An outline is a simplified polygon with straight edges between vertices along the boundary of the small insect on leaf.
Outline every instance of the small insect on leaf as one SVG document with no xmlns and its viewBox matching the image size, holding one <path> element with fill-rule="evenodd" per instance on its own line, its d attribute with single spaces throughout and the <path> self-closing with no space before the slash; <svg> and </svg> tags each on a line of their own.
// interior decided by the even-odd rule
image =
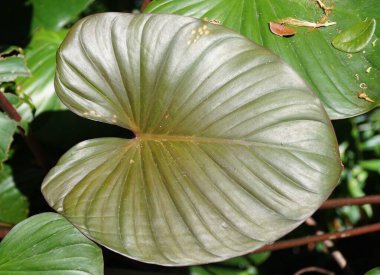
<svg viewBox="0 0 380 275">
<path fill-rule="evenodd" d="M 271 22 L 269 23 L 270 31 L 274 34 L 275 34 L 279 36 L 286 37 L 293 36 L 297 31 L 293 28 L 286 26 L 285 25 L 273 22 Z"/>
</svg>

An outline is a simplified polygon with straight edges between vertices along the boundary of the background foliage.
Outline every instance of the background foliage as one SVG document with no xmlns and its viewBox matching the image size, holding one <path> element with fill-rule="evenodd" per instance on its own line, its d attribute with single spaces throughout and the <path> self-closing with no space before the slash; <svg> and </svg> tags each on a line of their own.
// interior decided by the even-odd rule
<svg viewBox="0 0 380 275">
<path fill-rule="evenodd" d="M 69 26 L 79 18 L 93 13 L 109 11 L 131 12 L 140 8 L 142 1 L 103 0 L 83 1 L 49 1 L 60 3 L 50 6 L 48 1 L 37 1 L 7 0 L 2 2 L 2 15 L 0 19 L 0 71 L 1 91 L 17 109 L 22 118 L 20 122 L 16 123 L 3 113 L 0 113 L 0 161 L 6 160 L 0 171 L 0 223 L 5 226 L 14 225 L 29 216 L 50 210 L 40 193 L 40 185 L 47 171 L 65 151 L 77 143 L 90 138 L 110 136 L 119 137 L 131 137 L 131 134 L 122 129 L 85 120 L 67 111 L 54 94 L 52 83 L 55 66 L 55 53 Z M 378 246 L 380 239 L 379 234 L 370 234 L 354 238 L 335 241 L 332 249 L 322 243 L 307 247 L 302 247 L 269 253 L 253 254 L 216 264 L 186 268 L 165 268 L 133 261 L 118 255 L 108 250 L 104 250 L 106 274 L 124 274 L 130 272 L 145 274 L 150 273 L 175 274 L 291 274 L 305 267 L 317 266 L 334 271 L 339 274 L 361 274 L 380 265 Z M 356 197 L 380 192 L 379 178 L 380 168 L 380 111 L 376 109 L 366 114 L 353 118 L 333 122 L 340 146 L 341 156 L 345 167 L 340 184 L 333 194 L 334 197 Z M 355 206 L 342 207 L 332 210 L 319 210 L 314 217 L 317 224 L 313 226 L 303 225 L 290 234 L 287 238 L 313 234 L 317 231 L 333 232 L 346 229 L 380 220 L 378 207 L 366 205 L 361 207 Z M 347 260 L 348 266 L 342 270 L 332 256 L 333 250 L 339 250 Z"/>
</svg>

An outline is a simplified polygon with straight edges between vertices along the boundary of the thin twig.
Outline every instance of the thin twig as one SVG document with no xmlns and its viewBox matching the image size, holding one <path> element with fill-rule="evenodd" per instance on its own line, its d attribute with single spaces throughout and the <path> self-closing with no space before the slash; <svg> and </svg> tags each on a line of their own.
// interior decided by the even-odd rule
<svg viewBox="0 0 380 275">
<path fill-rule="evenodd" d="M 309 236 L 300 238 L 281 241 L 275 243 L 270 245 L 267 245 L 257 250 L 251 253 L 257 253 L 267 251 L 272 251 L 290 248 L 306 245 L 312 243 L 321 242 L 321 241 L 337 239 L 345 238 L 380 231 L 380 223 L 375 223 L 375 224 L 359 227 L 357 228 L 335 233 L 328 233 L 320 235 Z"/>
<path fill-rule="evenodd" d="M 335 273 L 326 269 L 325 269 L 318 267 L 308 267 L 300 270 L 293 274 L 296 275 L 301 275 L 305 273 L 310 273 L 310 272 L 323 274 L 328 275 L 334 275 Z"/>
<path fill-rule="evenodd" d="M 348 205 L 353 205 L 374 204 L 380 204 L 380 195 L 368 195 L 370 196 L 366 196 L 355 198 L 344 198 L 330 199 L 321 205 L 320 209 L 327 209 L 340 207 Z"/>
<path fill-rule="evenodd" d="M 8 100 L 5 96 L 3 92 L 0 91 L 0 107 L 9 117 L 17 122 L 19 122 L 21 121 L 21 117 L 17 111 L 14 107 Z"/>
<path fill-rule="evenodd" d="M 43 147 L 33 136 L 29 135 L 25 135 L 25 134 L 22 128 L 20 132 L 20 133 L 34 157 L 38 166 L 42 167 L 45 171 L 49 170 L 52 166 L 52 164 L 48 156 Z"/>
</svg>

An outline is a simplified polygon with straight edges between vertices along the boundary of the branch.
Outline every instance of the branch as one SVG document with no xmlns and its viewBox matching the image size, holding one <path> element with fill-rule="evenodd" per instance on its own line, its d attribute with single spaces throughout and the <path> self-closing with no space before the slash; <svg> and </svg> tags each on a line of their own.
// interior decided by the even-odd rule
<svg viewBox="0 0 380 275">
<path fill-rule="evenodd" d="M 320 235 L 309 236 L 300 238 L 281 241 L 275 243 L 270 245 L 267 245 L 259 249 L 252 252 L 253 253 L 257 253 L 267 251 L 272 251 L 290 248 L 301 246 L 309 244 L 323 241 L 328 240 L 338 239 L 351 237 L 359 235 L 380 231 L 380 223 L 375 223 L 375 224 L 359 227 L 357 228 L 335 233 L 328 233 Z"/>
<path fill-rule="evenodd" d="M 310 272 L 317 273 L 328 275 L 334 275 L 335 273 L 326 269 L 325 269 L 318 267 L 308 267 L 300 270 L 293 274 L 295 275 L 299 275 L 307 273 L 312 273 Z"/>
<path fill-rule="evenodd" d="M 35 159 L 37 164 L 45 170 L 47 171 L 52 167 L 51 162 L 48 157 L 46 152 L 43 147 L 33 136 L 29 135 L 28 136 L 24 134 L 24 133 L 22 128 L 21 134 L 28 147 Z"/>
<path fill-rule="evenodd" d="M 353 205 L 374 204 L 380 204 L 380 195 L 368 195 L 370 196 L 366 196 L 355 198 L 344 198 L 330 199 L 321 205 L 320 209 L 326 209 L 340 207 L 348 205 Z"/>
<path fill-rule="evenodd" d="M 9 117 L 17 122 L 19 122 L 21 121 L 21 117 L 17 111 L 14 107 L 8 100 L 5 96 L 3 92 L 0 92 L 0 106 Z"/>
</svg>

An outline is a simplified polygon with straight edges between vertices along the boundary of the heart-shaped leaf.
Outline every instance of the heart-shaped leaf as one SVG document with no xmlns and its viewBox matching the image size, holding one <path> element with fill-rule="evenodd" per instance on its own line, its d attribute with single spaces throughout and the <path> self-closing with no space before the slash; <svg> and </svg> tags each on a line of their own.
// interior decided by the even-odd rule
<svg viewBox="0 0 380 275">
<path fill-rule="evenodd" d="M 216 20 L 250 38 L 256 42 L 269 48 L 282 57 L 305 79 L 321 99 L 331 119 L 340 119 L 357 115 L 369 111 L 380 104 L 380 41 L 377 41 L 380 36 L 380 28 L 376 30 L 371 42 L 363 53 L 349 54 L 335 49 L 331 43 L 335 36 L 342 31 L 346 30 L 356 23 L 361 22 L 367 18 L 374 18 L 380 21 L 380 0 L 345 0 L 323 1 L 309 0 L 273 1 L 261 0 L 210 0 L 206 1 L 198 0 L 155 0 L 147 7 L 146 12 L 165 13 L 172 13 Z M 298 33 L 292 37 L 286 38 L 273 34 L 268 27 L 268 23 L 291 18 L 297 22 L 301 20 L 313 23 L 332 21 L 337 24 L 324 28 L 298 28 Z M 365 88 L 365 96 L 359 96 Z"/>
<path fill-rule="evenodd" d="M 352 53 L 358 52 L 364 49 L 368 45 L 372 38 L 376 27 L 376 19 L 368 20 L 356 24 L 347 30 L 346 30 L 335 37 L 332 43 L 334 47 L 345 52 Z"/>
<path fill-rule="evenodd" d="M 44 213 L 29 218 L 18 224 L 9 232 L 0 244 L 0 274 L 64 274 L 62 275 L 83 274 L 94 275 L 103 274 L 103 262 L 101 249 L 81 234 L 76 228 L 60 215 L 53 213 Z"/>
<path fill-rule="evenodd" d="M 197 19 L 172 15 L 135 15 L 108 13 L 85 18 L 74 26 L 62 44 L 57 59 L 56 91 L 64 103 L 74 112 L 90 119 L 113 124 L 133 130 L 137 137 L 133 139 L 103 138 L 82 142 L 67 152 L 45 178 L 42 188 L 45 197 L 50 205 L 65 216 L 89 237 L 122 254 L 139 260 L 166 265 L 186 265 L 216 261 L 240 255 L 273 241 L 290 231 L 311 215 L 328 196 L 338 180 L 341 169 L 336 141 L 330 122 L 319 100 L 296 73 L 274 54 L 229 29 Z"/>
</svg>

